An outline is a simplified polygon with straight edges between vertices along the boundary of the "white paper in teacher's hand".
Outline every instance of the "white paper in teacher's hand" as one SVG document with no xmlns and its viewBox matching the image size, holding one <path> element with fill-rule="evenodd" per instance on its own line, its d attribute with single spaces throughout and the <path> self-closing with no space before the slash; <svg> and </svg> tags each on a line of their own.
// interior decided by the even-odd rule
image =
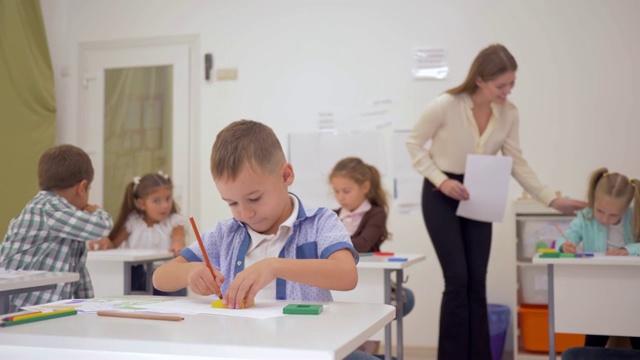
<svg viewBox="0 0 640 360">
<path fill-rule="evenodd" d="M 467 158 L 464 179 L 464 185 L 467 189 L 469 194 L 469 200 L 464 201 L 460 201 L 456 214 L 459 216 L 479 221 L 490 222 L 499 222 L 503 220 L 508 194 L 508 189 L 512 166 L 512 158 L 505 156 L 475 155 L 468 155 Z"/>
</svg>

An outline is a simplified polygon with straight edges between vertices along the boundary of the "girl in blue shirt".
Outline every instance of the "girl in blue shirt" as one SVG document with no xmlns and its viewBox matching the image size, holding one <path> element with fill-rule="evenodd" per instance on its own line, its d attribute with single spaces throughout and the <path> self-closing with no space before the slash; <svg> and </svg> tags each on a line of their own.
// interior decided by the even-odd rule
<svg viewBox="0 0 640 360">
<path fill-rule="evenodd" d="M 589 184 L 587 208 L 577 213 L 577 217 L 570 223 L 570 228 L 565 235 L 569 242 L 563 236 L 557 240 L 557 248 L 563 253 L 576 253 L 578 244 L 583 243 L 583 252 L 602 253 L 609 255 L 640 255 L 640 191 L 640 181 L 636 179 L 630 179 L 624 175 L 617 173 L 609 173 L 605 167 L 595 171 L 591 176 Z M 598 347 L 605 347 L 610 336 L 602 335 L 586 335 L 585 346 Z M 631 344 L 634 349 L 640 349 L 640 338 L 630 337 Z"/>
<path fill-rule="evenodd" d="M 588 193 L 588 206 L 577 214 L 576 218 L 570 223 L 570 228 L 565 234 L 567 239 L 560 237 L 557 241 L 557 248 L 563 253 L 577 253 L 577 245 L 583 243 L 583 252 L 596 253 L 605 253 L 609 255 L 640 255 L 640 193 L 640 181 L 636 179 L 630 179 L 624 175 L 617 173 L 609 173 L 605 167 L 597 170 L 591 175 Z M 633 207 L 630 206 L 633 200 Z"/>
</svg>

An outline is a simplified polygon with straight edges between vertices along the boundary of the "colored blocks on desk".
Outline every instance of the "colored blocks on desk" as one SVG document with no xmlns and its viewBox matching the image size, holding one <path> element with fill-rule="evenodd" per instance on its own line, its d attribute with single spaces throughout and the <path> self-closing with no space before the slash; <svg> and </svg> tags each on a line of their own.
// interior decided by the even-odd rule
<svg viewBox="0 0 640 360">
<path fill-rule="evenodd" d="M 538 251 L 544 249 L 549 249 L 549 247 L 547 243 L 543 241 L 540 241 L 536 243 L 536 250 Z"/>
<path fill-rule="evenodd" d="M 221 308 L 228 309 L 228 307 L 227 306 L 223 304 L 222 299 L 217 299 L 212 302 L 212 308 Z M 246 308 L 245 304 L 246 305 L 244 300 L 243 299 L 242 309 Z M 255 305 L 255 301 L 253 301 L 250 305 L 249 307 L 253 306 Z"/>
<path fill-rule="evenodd" d="M 537 252 L 542 254 L 549 253 L 558 253 L 558 250 L 554 249 L 544 248 L 540 248 L 536 250 L 538 251 Z"/>
<path fill-rule="evenodd" d="M 319 315 L 323 309 L 323 305 L 319 304 L 289 304 L 283 308 L 283 314 L 304 315 Z"/>
<path fill-rule="evenodd" d="M 558 258 L 560 257 L 560 253 L 556 252 L 551 252 L 547 253 L 541 253 L 539 257 L 542 258 Z"/>
<path fill-rule="evenodd" d="M 377 256 L 394 256 L 394 253 L 392 252 L 374 252 L 374 255 Z"/>
</svg>

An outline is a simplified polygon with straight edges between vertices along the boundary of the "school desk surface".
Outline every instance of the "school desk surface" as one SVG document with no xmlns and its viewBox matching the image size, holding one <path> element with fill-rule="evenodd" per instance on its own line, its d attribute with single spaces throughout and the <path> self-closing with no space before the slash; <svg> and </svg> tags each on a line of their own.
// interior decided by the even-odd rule
<svg viewBox="0 0 640 360">
<path fill-rule="evenodd" d="M 556 359 L 554 332 L 621 336 L 640 336 L 640 314 L 637 310 L 640 297 L 640 287 L 637 282 L 640 277 L 640 256 L 608 256 L 597 254 L 593 257 L 581 258 L 542 258 L 537 255 L 533 258 L 532 263 L 546 264 L 548 272 L 549 320 L 549 359 Z"/>
<path fill-rule="evenodd" d="M 173 254 L 167 251 L 147 249 L 110 249 L 112 250 L 89 251 L 87 258 L 87 267 L 91 276 L 95 295 L 97 297 L 131 295 L 151 295 L 153 290 L 152 285 L 151 270 L 154 262 L 161 260 L 168 260 L 173 258 Z M 147 279 L 147 292 L 131 292 L 131 266 L 140 264 L 145 265 L 148 274 Z"/>
<path fill-rule="evenodd" d="M 180 322 L 104 317 L 93 314 L 83 314 L 0 329 L 0 352 L 2 358 L 13 359 L 73 360 L 88 359 L 96 360 L 117 359 L 137 360 L 162 359 L 290 359 L 331 360 L 342 359 L 394 318 L 395 310 L 392 306 L 384 304 L 334 302 L 325 304 L 323 312 L 317 316 L 287 315 L 265 319 L 210 315 L 184 315 L 184 320 Z M 282 301 L 283 307 L 292 302 Z"/>
<path fill-rule="evenodd" d="M 36 272 L 36 273 L 18 276 L 10 278 L 0 278 L 0 314 L 8 313 L 9 305 L 9 296 L 13 294 L 17 294 L 25 292 L 38 291 L 53 289 L 57 284 L 62 283 L 77 282 L 79 279 L 79 274 L 67 272 Z"/>
<path fill-rule="evenodd" d="M 386 304 L 391 304 L 391 283 L 393 282 L 396 287 L 398 293 L 402 293 L 403 283 L 401 280 L 405 279 L 404 270 L 409 267 L 426 259 L 426 254 L 410 253 L 380 253 L 386 255 L 375 255 L 368 253 L 360 256 L 360 260 L 357 266 L 359 273 L 359 283 L 356 292 L 361 288 L 366 287 L 383 287 L 383 296 L 381 300 Z M 396 336 L 397 360 L 404 360 L 403 334 L 403 317 L 402 305 L 396 309 Z M 391 330 L 391 322 L 385 328 L 385 360 L 392 360 L 391 351 L 393 344 Z M 350 292 L 332 292 L 334 299 L 342 301 L 351 301 L 351 296 Z M 371 272 L 370 271 L 381 270 L 384 281 L 379 282 L 379 275 L 376 275 L 374 280 L 362 271 Z M 391 278 L 391 273 L 395 273 L 395 283 Z M 356 294 L 357 301 L 360 299 Z"/>
</svg>

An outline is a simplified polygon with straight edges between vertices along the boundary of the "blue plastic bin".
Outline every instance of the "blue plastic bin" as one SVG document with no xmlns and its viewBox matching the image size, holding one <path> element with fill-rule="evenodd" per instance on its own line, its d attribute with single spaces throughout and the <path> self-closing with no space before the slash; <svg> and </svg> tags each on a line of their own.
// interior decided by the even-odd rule
<svg viewBox="0 0 640 360">
<path fill-rule="evenodd" d="M 492 356 L 492 360 L 501 360 L 503 356 L 504 348 L 508 326 L 510 321 L 510 309 L 508 306 L 499 304 L 488 304 L 488 312 L 490 336 Z"/>
</svg>

